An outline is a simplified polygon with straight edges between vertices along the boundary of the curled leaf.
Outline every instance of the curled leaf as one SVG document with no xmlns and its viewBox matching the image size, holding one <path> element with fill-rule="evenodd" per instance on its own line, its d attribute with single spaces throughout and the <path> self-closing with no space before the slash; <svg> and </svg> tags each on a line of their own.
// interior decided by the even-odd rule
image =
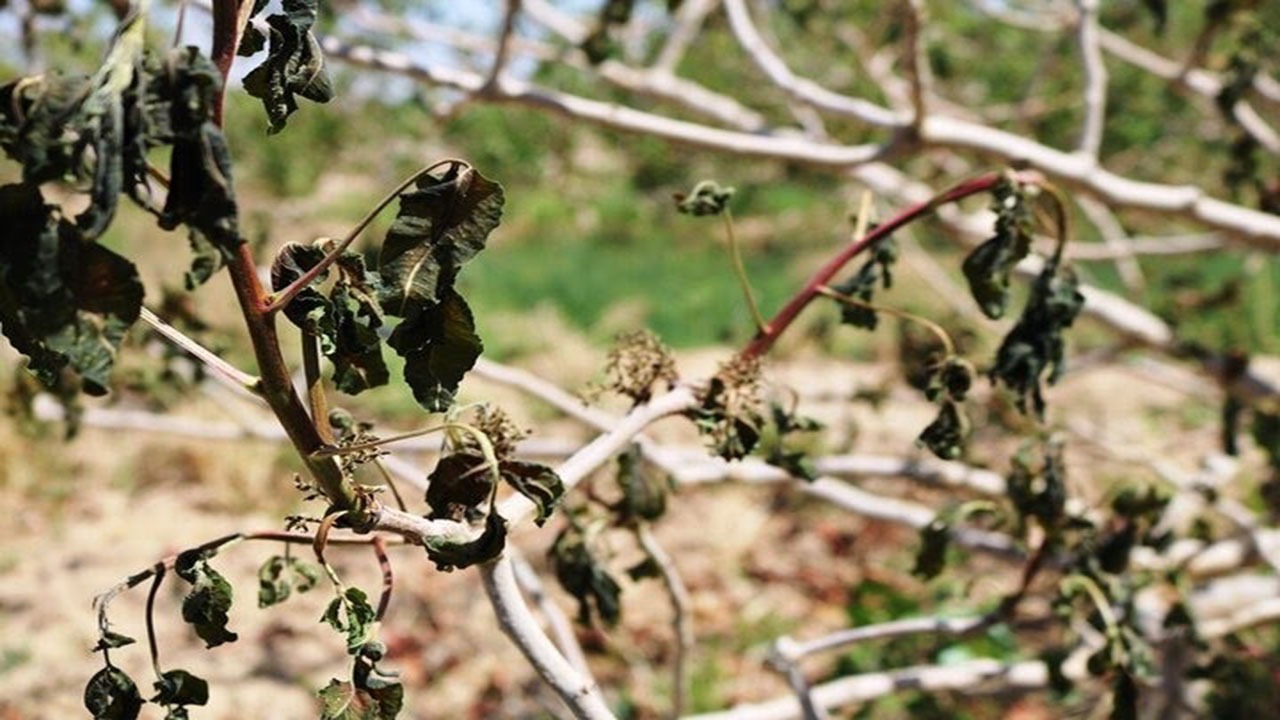
<svg viewBox="0 0 1280 720">
<path fill-rule="evenodd" d="M 552 468 L 538 463 L 510 460 L 500 462 L 499 468 L 502 479 L 522 495 L 534 503 L 537 510 L 534 522 L 541 527 L 551 515 L 566 490 L 560 477 Z"/>
<path fill-rule="evenodd" d="M 346 634 L 348 652 L 355 655 L 369 639 L 376 619 L 376 612 L 369 602 L 366 593 L 358 587 L 349 587 L 330 602 L 321 618 L 321 622 L 325 622 L 335 629 Z"/>
<path fill-rule="evenodd" d="M 491 510 L 487 517 L 484 531 L 477 539 L 466 541 L 455 541 L 448 539 L 434 539 L 429 541 L 426 547 L 427 555 L 436 565 L 439 570 L 450 571 L 456 568 L 463 568 L 489 561 L 500 556 L 505 546 L 507 527 L 506 522 L 495 510 Z"/>
<path fill-rule="evenodd" d="M 960 404 L 950 399 L 944 399 L 940 406 L 938 416 L 920 434 L 917 441 L 943 460 L 953 460 L 961 456 L 965 439 L 969 431 L 969 421 Z"/>
<path fill-rule="evenodd" d="M 92 715 L 95 720 L 133 720 L 138 717 L 143 701 L 133 680 L 123 671 L 113 666 L 108 665 L 91 677 L 85 689 L 83 698 L 84 706 Z"/>
<path fill-rule="evenodd" d="M 426 502 L 431 507 L 431 519 L 449 519 L 457 521 L 476 521 L 483 515 L 483 506 L 491 497 L 494 492 L 492 474 L 484 456 L 462 452 L 441 457 L 428 479 Z"/>
<path fill-rule="evenodd" d="M 1084 296 L 1079 292 L 1077 278 L 1070 268 L 1059 269 L 1056 259 L 1048 262 L 1032 286 L 1031 294 L 1020 318 L 1001 343 L 990 375 L 1014 392 L 1017 406 L 1025 413 L 1029 406 L 1038 416 L 1043 415 L 1045 403 L 1041 388 L 1041 378 L 1047 373 L 1047 383 L 1055 383 L 1063 371 L 1065 346 L 1064 331 L 1071 326 L 1084 305 Z"/>
<path fill-rule="evenodd" d="M 1028 255 L 1031 246 L 1033 221 L 1031 211 L 1024 196 L 1025 189 L 1013 178 L 1006 176 L 1001 179 L 993 189 L 993 209 L 997 215 L 994 236 L 975 248 L 963 262 L 962 269 L 974 298 L 983 313 L 994 320 L 1002 317 L 1007 308 L 1012 270 L 1017 263 Z"/>
<path fill-rule="evenodd" d="M 179 555 L 174 568 L 177 575 L 192 585 L 192 589 L 184 598 L 182 606 L 183 620 L 192 625 L 199 637 L 205 641 L 207 649 L 238 640 L 237 634 L 227 629 L 228 613 L 232 605 L 233 589 L 226 579 L 209 565 L 207 559 L 212 553 L 205 551 L 188 551 Z"/>
<path fill-rule="evenodd" d="M 578 621 L 585 625 L 590 624 L 593 609 L 607 625 L 615 625 L 620 618 L 621 610 L 620 600 L 621 588 L 594 555 L 583 532 L 573 526 L 568 526 L 558 535 L 548 553 L 558 581 L 563 588 L 577 599 L 579 607 Z"/>
<path fill-rule="evenodd" d="M 678 211 L 684 214 L 699 216 L 719 215 L 725 211 L 729 201 L 735 193 L 734 187 L 723 187 L 713 181 L 707 180 L 697 183 L 691 192 L 687 195 L 679 193 L 674 196 Z"/>
<path fill-rule="evenodd" d="M 333 90 L 325 65 L 323 52 L 312 31 L 317 15 L 317 0 L 283 0 L 283 14 L 271 14 L 266 20 L 269 30 L 269 49 L 267 58 L 245 76 L 243 83 L 248 94 L 261 100 L 270 121 L 270 133 L 277 133 L 285 127 L 288 117 L 298 109 L 296 95 L 321 104 L 333 98 Z M 252 51 L 261 41 L 250 34 L 247 46 L 242 46 L 241 50 Z"/>
</svg>

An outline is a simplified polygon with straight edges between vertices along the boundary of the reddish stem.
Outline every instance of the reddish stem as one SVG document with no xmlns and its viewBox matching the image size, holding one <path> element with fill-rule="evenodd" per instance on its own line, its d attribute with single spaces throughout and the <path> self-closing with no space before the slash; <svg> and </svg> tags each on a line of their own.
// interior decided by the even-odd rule
<svg viewBox="0 0 1280 720">
<path fill-rule="evenodd" d="M 818 270 L 794 296 L 785 304 L 756 336 L 740 351 L 739 356 L 744 359 L 755 359 L 767 353 L 810 302 L 821 295 L 821 291 L 848 262 L 868 248 L 904 226 L 931 213 L 939 206 L 991 190 L 1001 178 L 1001 173 L 990 172 L 968 180 L 926 201 L 910 206 L 847 246 Z"/>
<path fill-rule="evenodd" d="M 282 353 L 273 313 L 268 312 L 269 297 L 257 274 L 257 264 L 248 243 L 242 242 L 226 264 L 242 312 L 258 364 L 261 394 L 271 408 L 326 497 L 335 508 L 352 511 L 359 510 L 359 500 L 334 458 L 317 458 L 312 455 L 325 444 L 315 424 L 325 419 L 313 421 L 293 385 L 291 375 Z M 211 53 L 225 84 L 234 60 L 244 20 L 241 13 L 246 7 L 244 0 L 213 0 L 214 29 Z M 215 124 L 222 125 L 221 92 L 215 110 Z M 357 527 L 364 517 L 350 517 Z"/>
</svg>

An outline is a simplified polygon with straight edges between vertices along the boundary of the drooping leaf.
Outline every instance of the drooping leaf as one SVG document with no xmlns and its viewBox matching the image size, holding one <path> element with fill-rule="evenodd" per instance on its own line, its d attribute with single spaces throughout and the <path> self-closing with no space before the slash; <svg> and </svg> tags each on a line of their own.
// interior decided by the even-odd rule
<svg viewBox="0 0 1280 720">
<path fill-rule="evenodd" d="M 321 352 L 327 356 L 335 353 L 337 342 L 336 313 L 332 302 L 314 287 L 308 286 L 297 293 L 284 308 L 283 313 L 295 325 L 318 339 Z M 318 247 L 291 242 L 284 245 L 277 253 L 272 263 L 270 272 L 272 288 L 275 292 L 280 292 L 321 262 L 326 253 Z M 329 274 L 326 270 L 313 284 L 318 284 Z"/>
<path fill-rule="evenodd" d="M 466 541 L 456 541 L 445 538 L 429 540 L 426 549 L 428 556 L 436 565 L 437 569 L 444 571 L 450 571 L 456 568 L 464 568 L 489 561 L 500 556 L 505 546 L 507 527 L 506 521 L 495 510 L 491 510 L 486 518 L 485 529 L 477 539 Z"/>
<path fill-rule="evenodd" d="M 1035 517 L 1046 527 L 1055 528 L 1064 516 L 1067 496 L 1065 464 L 1062 455 L 1061 443 L 1049 439 L 1041 444 L 1040 460 L 1035 459 L 1034 445 L 1026 444 L 1012 458 L 1012 470 L 1006 481 L 1008 496 L 1021 518 Z"/>
<path fill-rule="evenodd" d="M 265 608 L 284 602 L 295 590 L 300 593 L 307 592 L 315 586 L 319 579 L 319 570 L 314 566 L 295 557 L 275 555 L 267 559 L 259 570 L 259 607 Z"/>
<path fill-rule="evenodd" d="M 1072 324 L 1084 305 L 1084 296 L 1079 292 L 1077 278 L 1070 268 L 1059 268 L 1056 259 L 1048 262 L 1033 284 L 1028 302 L 1019 320 L 1002 341 L 990 375 L 1014 392 L 1017 405 L 1024 413 L 1030 408 L 1039 416 L 1043 415 L 1045 404 L 1040 383 L 1043 375 L 1048 374 L 1047 383 L 1054 384 L 1063 371 L 1065 344 L 1063 334 Z"/>
<path fill-rule="evenodd" d="M 348 653 L 355 654 L 370 638 L 370 634 L 376 619 L 376 613 L 363 590 L 356 587 L 350 587 L 329 603 L 320 621 L 327 623 L 336 630 L 346 633 Z"/>
<path fill-rule="evenodd" d="M 362 310 L 371 306 L 357 302 L 353 308 L 353 299 L 358 297 L 354 288 L 341 280 L 333 289 L 329 297 L 335 320 L 334 347 L 327 357 L 334 365 L 333 380 L 338 391 L 352 395 L 387 384 L 390 377 L 382 351 L 382 341 L 377 329 L 381 323 L 379 315 Z"/>
<path fill-rule="evenodd" d="M 166 706 L 207 705 L 209 697 L 209 690 L 207 681 L 184 670 L 165 671 L 159 680 L 154 683 L 157 694 L 151 701 Z"/>
<path fill-rule="evenodd" d="M 969 431 L 969 421 L 960 404 L 947 398 L 940 404 L 938 416 L 920 434 L 917 441 L 943 460 L 954 460 L 962 455 L 964 443 Z"/>
<path fill-rule="evenodd" d="M 93 647 L 94 652 L 123 647 L 137 642 L 134 638 L 110 631 L 106 631 L 101 634 L 98 643 Z"/>
<path fill-rule="evenodd" d="M 208 277 L 244 242 L 239 233 L 237 209 L 232 180 L 231 158 L 223 132 L 214 121 L 214 108 L 221 89 L 221 76 L 215 66 L 193 46 L 171 52 L 164 72 L 156 77 L 157 92 L 169 101 L 169 141 L 173 148 L 170 160 L 168 195 L 159 222 L 162 228 L 172 229 L 181 224 L 187 225 L 193 234 L 192 244 L 197 253 L 195 264 L 187 276 L 188 284 Z M 218 251 L 217 259 L 205 246 L 206 242 Z"/>
<path fill-rule="evenodd" d="M 450 288 L 444 292 L 438 303 L 424 308 L 402 321 L 393 332 L 388 342 L 405 360 L 404 375 L 416 399 L 427 411 L 440 412 L 450 407 L 460 382 L 482 352 L 483 344 L 475 332 L 474 318 L 465 300 Z"/>
<path fill-rule="evenodd" d="M 925 396 L 931 401 L 937 401 L 942 398 L 950 399 L 956 402 L 963 402 L 972 386 L 975 371 L 971 363 L 963 358 L 956 356 L 950 356 L 945 359 L 932 370 L 925 388 Z"/>
<path fill-rule="evenodd" d="M 442 457 L 430 475 L 426 495 L 426 501 L 431 509 L 430 518 L 435 519 L 451 519 L 457 521 L 477 521 L 484 512 L 483 507 L 493 495 L 493 476 L 484 457 L 478 454 L 460 452 Z"/>
<path fill-rule="evenodd" d="M 277 133 L 285 127 L 288 117 L 298 109 L 296 95 L 321 104 L 333 98 L 333 90 L 325 65 L 324 55 L 312 31 L 317 15 L 317 0 L 284 0 L 282 8 L 285 13 L 269 15 L 266 20 L 269 27 L 269 49 L 267 58 L 245 76 L 243 83 L 246 92 L 262 101 L 270 122 L 270 133 Z"/>
<path fill-rule="evenodd" d="M 184 598 L 182 606 L 183 620 L 192 625 L 199 637 L 205 641 L 207 649 L 238 640 L 237 634 L 227 629 L 228 615 L 233 599 L 233 589 L 229 582 L 208 564 L 208 557 L 212 555 L 207 551 L 188 551 L 179 555 L 174 567 L 176 573 L 193 587 Z"/>
<path fill-rule="evenodd" d="M 377 689 L 358 688 L 351 682 L 332 679 L 328 686 L 317 692 L 322 704 L 321 720 L 394 720 L 398 715 L 403 705 L 403 688 L 400 683 Z"/>
<path fill-rule="evenodd" d="M 564 590 L 576 598 L 579 606 L 578 621 L 585 625 L 590 624 L 593 611 L 609 626 L 615 625 L 620 618 L 621 610 L 620 600 L 621 588 L 594 555 L 583 532 L 574 526 L 568 526 L 558 535 L 548 553 L 558 581 Z"/>
<path fill-rule="evenodd" d="M 416 182 L 415 188 L 401 195 L 399 212 L 382 245 L 379 264 L 383 293 L 380 299 L 383 309 L 390 315 L 407 318 L 419 315 L 432 304 L 443 301 L 461 266 L 483 249 L 488 236 L 499 224 L 504 200 L 502 188 L 472 168 L 453 164 L 443 176 L 425 175 Z"/>
<path fill-rule="evenodd" d="M 878 286 L 888 290 L 893 284 L 892 268 L 899 255 L 898 243 L 891 236 L 878 241 L 875 245 L 870 256 L 856 273 L 843 282 L 833 286 L 834 290 L 861 303 L 872 303 Z M 852 326 L 874 331 L 878 325 L 878 315 L 875 309 L 859 304 L 840 302 L 841 322 Z"/>
<path fill-rule="evenodd" d="M 564 493 L 564 485 L 558 474 L 550 467 L 536 463 L 512 460 L 507 460 L 500 463 L 499 470 L 503 480 L 521 494 L 534 503 L 537 510 L 534 522 L 541 527 L 551 515 Z"/>
<path fill-rule="evenodd" d="M 66 366 L 80 374 L 86 393 L 105 394 L 115 353 L 128 327 L 139 317 L 143 293 L 135 265 L 99 244 L 87 241 L 75 226 L 62 219 L 55 208 L 45 205 L 37 188 L 22 183 L 0 187 L 0 222 L 8 231 L 8 240 L 0 246 L 0 325 L 13 346 L 29 358 L 28 368 L 50 389 L 59 385 L 59 372 Z"/>
<path fill-rule="evenodd" d="M 666 511 L 669 482 L 646 470 L 641 461 L 638 448 L 634 448 L 619 455 L 617 477 L 623 495 L 618 507 L 624 519 L 635 518 L 650 521 L 660 518 Z"/>
<path fill-rule="evenodd" d="M 133 720 L 138 717 L 143 701 L 133 680 L 123 671 L 113 666 L 108 665 L 93 675 L 85 688 L 83 701 L 86 708 L 93 716 L 94 720 Z"/>
<path fill-rule="evenodd" d="M 793 476 L 811 482 L 817 479 L 817 472 L 807 452 L 792 446 L 792 435 L 799 433 L 812 433 L 822 429 L 822 424 L 812 418 L 801 416 L 775 402 L 770 405 L 770 414 L 769 436 L 763 456 L 767 463 L 783 469 Z"/>
<path fill-rule="evenodd" d="M 1028 255 L 1031 249 L 1033 221 L 1032 212 L 1024 196 L 1024 189 L 1013 178 L 1003 177 L 993 189 L 993 209 L 997 216 L 994 235 L 971 252 L 963 262 L 962 269 L 974 298 L 984 314 L 993 319 L 1001 318 L 1007 309 L 1012 271 L 1017 263 Z"/>
<path fill-rule="evenodd" d="M 921 544 L 916 556 L 912 574 L 923 579 L 928 580 L 938 576 L 946 566 L 946 558 L 951 535 L 951 528 L 949 523 L 941 518 L 936 518 L 920 531 Z"/>
</svg>

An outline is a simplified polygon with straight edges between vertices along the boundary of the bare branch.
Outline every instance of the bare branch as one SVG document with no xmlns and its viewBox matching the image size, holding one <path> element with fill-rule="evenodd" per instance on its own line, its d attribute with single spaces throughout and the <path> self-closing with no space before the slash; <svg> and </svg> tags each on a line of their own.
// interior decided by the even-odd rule
<svg viewBox="0 0 1280 720">
<path fill-rule="evenodd" d="M 691 612 L 691 601 L 688 590 L 673 560 L 658 541 L 648 524 L 643 522 L 635 527 L 636 538 L 646 554 L 658 567 L 673 610 L 672 622 L 675 644 L 675 655 L 673 665 L 673 701 L 672 716 L 677 718 L 682 715 L 689 692 L 689 680 L 687 670 L 687 659 L 694 642 Z"/>
<path fill-rule="evenodd" d="M 718 5 L 719 0 L 685 0 L 677 12 L 673 26 L 664 44 L 652 66 L 655 71 L 673 73 L 689 47 L 696 39 L 705 19 Z"/>
<path fill-rule="evenodd" d="M 531 599 L 545 619 L 551 635 L 555 642 L 570 664 L 583 675 L 587 677 L 591 676 L 585 654 L 574 633 L 571 622 L 547 593 L 540 577 L 524 556 L 514 548 L 509 546 L 504 552 L 511 561 L 516 580 L 524 594 Z"/>
<path fill-rule="evenodd" d="M 143 307 L 140 313 L 140 318 L 159 334 L 175 345 L 188 353 L 214 372 L 231 381 L 241 389 L 256 393 L 260 379 L 238 369 L 213 352 L 160 318 L 147 308 Z"/>
<path fill-rule="evenodd" d="M 486 79 L 481 89 L 481 95 L 490 92 L 501 82 L 501 76 L 510 54 L 515 27 L 516 20 L 520 12 L 521 0 L 506 0 L 506 8 L 492 66 Z"/>
<path fill-rule="evenodd" d="M 1108 78 L 1099 38 L 1098 0 L 1078 0 L 1077 37 L 1084 75 L 1083 108 L 1084 116 L 1077 148 L 1077 152 L 1096 161 L 1099 155 L 1105 123 L 1107 86 Z"/>
<path fill-rule="evenodd" d="M 752 21 L 744 0 L 724 0 L 724 5 L 729 18 L 731 30 L 747 55 L 774 84 L 793 98 L 820 109 L 855 118 L 872 126 L 899 130 L 908 124 L 908 120 L 893 112 L 868 101 L 835 93 L 809 80 L 795 76 L 780 57 L 768 46 Z"/>
<path fill-rule="evenodd" d="M 486 593 L 494 609 L 499 625 L 547 684 L 551 686 L 577 718 L 595 719 L 611 719 L 615 716 L 609 709 L 597 684 L 572 666 L 539 627 L 520 592 L 510 558 L 503 557 L 481 566 L 480 571 Z"/>
<path fill-rule="evenodd" d="M 1101 235 L 1104 245 L 1114 253 L 1115 265 L 1123 282 L 1130 293 L 1139 294 L 1145 286 L 1145 279 L 1140 266 L 1135 257 L 1133 246 L 1119 221 L 1106 205 L 1087 195 L 1079 195 L 1073 199 Z"/>
<path fill-rule="evenodd" d="M 923 0 L 903 0 L 902 5 L 904 18 L 903 35 L 904 50 L 903 55 L 903 69 L 909 83 L 912 112 L 911 127 L 917 134 L 927 113 L 926 98 L 931 81 L 929 66 L 923 36 L 926 9 Z"/>
</svg>

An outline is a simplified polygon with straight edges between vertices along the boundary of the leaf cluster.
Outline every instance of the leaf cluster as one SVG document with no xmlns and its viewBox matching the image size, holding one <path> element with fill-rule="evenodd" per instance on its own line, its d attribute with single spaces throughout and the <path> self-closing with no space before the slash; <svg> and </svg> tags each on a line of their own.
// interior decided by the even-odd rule
<svg viewBox="0 0 1280 720">
<path fill-rule="evenodd" d="M 143 22 L 137 18 L 123 26 L 104 66 L 90 78 L 51 74 L 22 78 L 0 87 L 0 149 L 23 166 L 22 181 L 0 187 L 0 223 L 9 229 L 9 239 L 0 250 L 0 325 L 14 347 L 28 357 L 28 367 L 47 388 L 58 388 L 62 372 L 74 373 L 89 394 L 105 393 L 114 357 L 126 330 L 139 316 L 144 291 L 134 264 L 96 242 L 115 215 L 122 193 L 156 216 L 163 229 L 187 225 L 198 256 L 188 276 L 189 286 L 204 281 L 240 243 L 226 142 L 210 117 L 221 80 L 212 65 L 194 48 L 175 49 L 160 59 L 140 50 Z M 60 207 L 46 204 L 39 186 L 55 180 L 86 188 L 88 206 L 72 218 Z M 147 152 L 170 146 L 169 191 L 162 208 L 151 198 Z"/>
<path fill-rule="evenodd" d="M 879 318 L 875 309 L 870 306 L 873 302 L 877 288 L 890 289 L 893 283 L 893 267 L 900 255 L 898 244 L 892 236 L 886 236 L 875 243 L 871 250 L 870 256 L 856 272 L 844 281 L 836 285 L 831 289 L 859 303 L 840 302 L 841 323 L 868 330 L 876 330 Z"/>
<path fill-rule="evenodd" d="M 593 612 L 609 626 L 616 625 L 621 616 L 620 587 L 597 556 L 591 541 L 592 533 L 572 522 L 559 533 L 548 552 L 549 557 L 557 579 L 562 588 L 578 601 L 578 621 L 584 625 L 590 625 Z"/>
</svg>

